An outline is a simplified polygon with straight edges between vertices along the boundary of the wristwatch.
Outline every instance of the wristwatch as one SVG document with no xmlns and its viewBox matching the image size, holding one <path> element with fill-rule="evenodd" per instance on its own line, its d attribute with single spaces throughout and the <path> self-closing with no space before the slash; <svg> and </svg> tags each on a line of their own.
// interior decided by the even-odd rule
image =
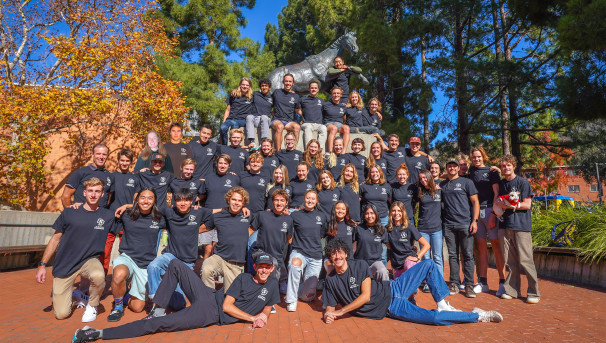
<svg viewBox="0 0 606 343">
<path fill-rule="evenodd" d="M 473 218 L 472 221 L 477 222 L 478 222 L 478 219 L 477 218 Z"/>
<path fill-rule="evenodd" d="M 39 264 L 39 266 L 47 266 L 47 263 L 41 261 Z"/>
</svg>

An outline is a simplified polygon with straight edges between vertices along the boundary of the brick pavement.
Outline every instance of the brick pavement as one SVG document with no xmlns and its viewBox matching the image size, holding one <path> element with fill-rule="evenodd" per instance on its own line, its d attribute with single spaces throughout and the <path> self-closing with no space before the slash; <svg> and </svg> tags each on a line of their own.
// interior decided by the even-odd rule
<svg viewBox="0 0 606 343">
<path fill-rule="evenodd" d="M 465 324 L 440 327 L 408 323 L 387 318 L 379 321 L 352 317 L 343 318 L 330 325 L 321 322 L 321 305 L 319 301 L 308 304 L 300 302 L 296 313 L 287 312 L 283 303 L 277 307 L 278 314 L 271 315 L 267 328 L 252 330 L 249 324 L 240 323 L 221 327 L 217 326 L 177 333 L 163 333 L 123 341 L 128 342 L 282 342 L 388 342 L 401 341 L 449 342 L 458 341 L 483 342 L 500 341 L 523 342 L 527 341 L 580 342 L 606 341 L 606 291 L 542 279 L 540 285 L 542 296 L 541 303 L 534 305 L 527 304 L 520 300 L 501 300 L 494 295 L 494 290 L 488 294 L 479 294 L 476 299 L 466 299 L 462 293 L 447 298 L 457 308 L 469 311 L 474 307 L 497 310 L 503 314 L 505 321 L 499 324 L 489 323 Z M 22 271 L 0 273 L 0 342 L 68 342 L 76 329 L 85 325 L 79 321 L 84 309 L 77 309 L 69 319 L 57 321 L 49 307 L 52 278 L 48 278 L 44 285 L 37 284 L 34 279 L 35 270 L 20 270 Z M 112 296 L 107 290 L 101 302 L 102 307 L 98 318 L 91 326 L 97 328 L 115 326 L 119 324 L 105 321 L 111 309 Z M 416 297 L 419 305 L 426 308 L 436 307 L 430 295 L 421 293 Z M 142 318 L 145 314 L 134 314 L 128 310 L 120 323 L 125 323 Z M 497 280 L 496 270 L 489 269 L 489 280 Z M 493 282 L 492 289 L 497 285 Z"/>
</svg>

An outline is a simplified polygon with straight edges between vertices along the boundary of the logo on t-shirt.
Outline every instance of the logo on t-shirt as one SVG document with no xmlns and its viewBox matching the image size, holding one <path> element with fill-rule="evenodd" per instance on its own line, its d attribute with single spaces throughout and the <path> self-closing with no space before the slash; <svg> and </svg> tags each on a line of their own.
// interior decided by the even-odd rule
<svg viewBox="0 0 606 343">
<path fill-rule="evenodd" d="M 402 158 L 405 156 L 401 153 L 403 152 L 398 151 L 397 154 L 398 154 L 398 158 Z"/>
<path fill-rule="evenodd" d="M 267 102 L 271 104 L 273 104 L 273 100 L 270 96 L 269 98 L 266 98 Z"/>
<path fill-rule="evenodd" d="M 344 114 L 344 109 L 342 108 L 339 109 L 339 114 Z"/>
<path fill-rule="evenodd" d="M 416 169 L 422 169 L 422 163 L 421 162 L 417 162 L 416 165 Z"/>
<path fill-rule="evenodd" d="M 240 222 L 248 222 L 248 219 L 244 217 L 244 215 L 242 212 Z"/>
<path fill-rule="evenodd" d="M 454 190 L 464 190 L 460 187 L 463 186 L 459 183 L 458 182 L 455 186 Z"/>
<path fill-rule="evenodd" d="M 194 182 L 190 182 L 190 189 L 196 189 L 196 184 Z"/>
<path fill-rule="evenodd" d="M 126 186 L 130 187 L 134 187 L 134 179 L 130 178 L 129 178 Z"/>
<path fill-rule="evenodd" d="M 239 158 L 241 159 L 245 159 L 244 153 L 242 152 L 239 153 Z"/>
<path fill-rule="evenodd" d="M 111 185 L 111 181 L 110 177 L 107 177 L 106 180 L 107 180 L 106 185 L 107 186 L 109 187 Z"/>
<path fill-rule="evenodd" d="M 414 192 L 412 192 L 414 191 L 409 189 L 407 192 L 407 197 L 412 197 Z"/>
<path fill-rule="evenodd" d="M 386 166 L 384 162 L 383 162 L 381 163 L 380 164 L 381 168 L 384 169 L 386 168 Z"/>
<path fill-rule="evenodd" d="M 187 225 L 197 225 L 196 218 L 196 216 L 194 215 L 189 215 L 189 221 Z"/>
<path fill-rule="evenodd" d="M 98 218 L 96 223 L 98 224 L 94 227 L 94 229 L 99 230 L 104 230 L 104 228 L 105 220 L 101 218 Z"/>
<path fill-rule="evenodd" d="M 310 188 L 311 190 L 313 186 L 311 184 L 307 184 L 306 187 L 309 191 Z"/>
<path fill-rule="evenodd" d="M 318 101 L 317 105 L 321 106 L 322 104 L 321 100 L 319 98 Z"/>
<path fill-rule="evenodd" d="M 149 228 L 152 229 L 159 229 L 159 222 L 155 221 L 152 220 L 152 222 Z"/>
<path fill-rule="evenodd" d="M 356 280 L 354 276 L 350 277 L 349 282 L 350 286 L 349 284 L 350 289 L 360 287 L 358 286 L 360 285 L 356 284 Z"/>
<path fill-rule="evenodd" d="M 260 179 L 258 185 L 263 186 L 265 186 L 265 181 L 264 179 Z"/>
<path fill-rule="evenodd" d="M 333 194 L 333 202 L 339 201 L 338 200 L 338 195 L 337 194 Z"/>
<path fill-rule="evenodd" d="M 287 222 L 283 222 L 282 224 L 282 228 L 281 231 L 283 232 L 287 232 L 288 225 Z"/>
<path fill-rule="evenodd" d="M 161 176 L 159 185 L 165 185 L 166 183 L 166 177 L 162 177 Z"/>
<path fill-rule="evenodd" d="M 320 216 L 316 216 L 316 222 L 317 220 L 316 224 L 322 224 L 321 219 L 321 217 Z"/>
<path fill-rule="evenodd" d="M 265 287 L 261 289 L 261 292 L 259 296 L 257 297 L 260 299 L 264 301 L 266 301 L 265 295 L 266 296 L 268 292 L 266 288 Z"/>
<path fill-rule="evenodd" d="M 276 160 L 272 160 L 271 166 L 274 167 L 276 167 Z"/>
<path fill-rule="evenodd" d="M 295 100 L 294 96 L 293 98 L 292 96 L 289 102 L 290 104 L 294 104 Z"/>
<path fill-rule="evenodd" d="M 384 195 L 386 194 L 386 188 L 381 188 L 381 194 Z"/>
<path fill-rule="evenodd" d="M 186 150 L 185 148 L 181 148 L 180 151 L 181 149 L 181 155 L 187 155 Z"/>
<path fill-rule="evenodd" d="M 340 159 L 340 164 L 341 166 L 345 166 L 346 164 L 346 163 L 345 159 Z"/>
<path fill-rule="evenodd" d="M 488 173 L 483 173 L 482 177 L 486 179 L 487 177 L 488 179 Z"/>
<path fill-rule="evenodd" d="M 400 237 L 399 241 L 404 242 L 408 242 L 407 235 L 408 234 L 404 231 L 402 231 L 400 235 Z"/>
<path fill-rule="evenodd" d="M 299 155 L 294 155 L 294 160 L 297 161 L 299 160 Z"/>
<path fill-rule="evenodd" d="M 347 231 L 347 235 L 350 236 L 352 235 L 352 229 L 353 231 L 352 227 L 348 226 L 346 227 Z"/>
<path fill-rule="evenodd" d="M 231 180 L 229 179 L 227 179 L 225 183 L 224 187 L 231 187 L 229 188 L 233 187 L 231 185 Z"/>
<path fill-rule="evenodd" d="M 437 202 L 441 201 L 441 197 L 440 193 L 436 193 L 434 199 L 434 201 L 438 201 Z"/>
<path fill-rule="evenodd" d="M 213 154 L 212 150 L 209 146 L 209 148 L 207 148 L 207 156 L 212 156 Z"/>
</svg>

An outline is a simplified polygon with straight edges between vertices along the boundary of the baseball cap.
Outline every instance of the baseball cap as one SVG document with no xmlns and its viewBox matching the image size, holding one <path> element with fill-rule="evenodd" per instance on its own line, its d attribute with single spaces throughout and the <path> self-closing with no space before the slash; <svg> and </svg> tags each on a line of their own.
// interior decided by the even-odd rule
<svg viewBox="0 0 606 343">
<path fill-rule="evenodd" d="M 155 152 L 152 156 L 151 161 L 160 161 L 165 162 L 165 158 L 162 154 L 156 153 Z"/>
<path fill-rule="evenodd" d="M 409 141 L 409 143 L 417 143 L 421 144 L 421 139 L 418 137 L 411 137 Z"/>
<path fill-rule="evenodd" d="M 451 159 L 447 161 L 446 164 L 446 165 L 451 164 L 457 164 L 455 165 L 459 166 L 458 160 L 457 162 L 455 159 Z"/>
<path fill-rule="evenodd" d="M 266 264 L 273 265 L 273 259 L 270 255 L 266 254 L 261 254 L 257 256 L 255 260 L 255 264 Z"/>
</svg>

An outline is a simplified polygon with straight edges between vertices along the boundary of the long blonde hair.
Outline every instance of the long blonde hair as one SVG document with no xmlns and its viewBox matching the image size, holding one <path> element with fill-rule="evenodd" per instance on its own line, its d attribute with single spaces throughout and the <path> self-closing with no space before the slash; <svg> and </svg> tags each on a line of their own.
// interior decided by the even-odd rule
<svg viewBox="0 0 606 343">
<path fill-rule="evenodd" d="M 306 148 L 304 152 L 304 159 L 302 159 L 310 165 L 315 165 L 316 169 L 320 170 L 324 169 L 324 160 L 322 154 L 322 148 L 318 140 L 314 139 L 311 139 L 308 143 Z M 318 151 L 315 156 L 314 155 L 313 157 L 309 151 L 309 146 L 313 143 L 317 144 L 318 148 Z M 314 160 L 313 164 L 312 162 L 312 157 Z"/>
<path fill-rule="evenodd" d="M 343 188 L 345 185 L 345 180 L 344 173 L 347 168 L 350 167 L 353 169 L 353 176 L 351 181 L 350 182 L 350 186 L 353 191 L 357 194 L 359 194 L 359 185 L 357 172 L 356 167 L 351 163 L 347 163 L 349 164 L 345 165 L 341 172 L 338 184 L 338 187 Z"/>
<path fill-rule="evenodd" d="M 337 155 L 333 152 L 331 152 L 327 160 L 327 163 L 330 168 L 334 168 L 336 166 L 337 162 Z M 335 141 L 339 140 L 343 141 L 343 138 L 341 137 L 335 137 L 333 141 L 333 146 Z M 343 150 L 346 151 L 346 147 L 344 145 Z"/>
<path fill-rule="evenodd" d="M 395 225 L 393 222 L 392 216 L 392 212 L 395 207 L 398 207 L 401 211 L 403 216 L 402 221 L 402 226 L 401 231 L 407 228 L 409 224 L 409 220 L 405 207 L 403 203 L 399 201 L 396 201 L 391 204 L 389 211 L 387 230 L 391 232 L 393 229 Z"/>
<path fill-rule="evenodd" d="M 351 102 L 352 95 L 356 94 L 357 95 L 359 100 L 356 106 L 355 107 L 359 109 L 360 109 L 364 108 L 364 104 L 362 98 L 358 92 L 357 91 L 353 91 L 349 94 L 348 99 L 348 101 L 346 105 L 347 108 L 352 108 L 353 106 Z"/>
<path fill-rule="evenodd" d="M 272 181 L 267 185 L 265 193 L 267 197 L 270 190 L 277 185 L 278 185 L 275 180 L 274 177 L 275 171 L 276 169 L 280 169 L 282 171 L 283 175 L 283 182 L 279 184 L 281 187 L 281 189 L 285 189 L 289 184 L 289 181 L 288 170 L 285 165 L 280 164 L 280 165 L 276 167 L 272 173 Z"/>
<path fill-rule="evenodd" d="M 246 94 L 243 94 L 239 86 L 237 90 L 236 93 L 237 98 L 238 97 L 243 97 L 243 96 L 249 99 L 251 99 L 253 95 L 252 87 L 252 83 L 250 79 L 246 77 L 242 77 L 239 83 L 240 86 L 242 82 L 247 82 L 249 85 L 249 89 Z"/>
<path fill-rule="evenodd" d="M 151 133 L 155 134 L 158 140 L 158 152 L 164 156 L 166 158 L 167 154 L 158 132 L 154 130 L 150 130 L 146 135 L 145 138 L 145 147 L 141 152 L 138 157 L 142 159 L 142 160 L 146 160 L 149 159 L 150 155 L 151 155 L 152 151 L 148 144 L 148 140 L 147 138 Z"/>
<path fill-rule="evenodd" d="M 370 152 L 367 159 L 366 163 L 366 167 L 369 168 L 377 163 L 374 157 L 371 152 Z M 381 151 L 381 157 L 383 157 L 384 149 L 384 148 L 383 144 L 382 144 L 377 141 L 372 143 L 369 150 L 370 151 L 372 151 L 372 147 L 376 144 L 380 147 Z"/>
</svg>

